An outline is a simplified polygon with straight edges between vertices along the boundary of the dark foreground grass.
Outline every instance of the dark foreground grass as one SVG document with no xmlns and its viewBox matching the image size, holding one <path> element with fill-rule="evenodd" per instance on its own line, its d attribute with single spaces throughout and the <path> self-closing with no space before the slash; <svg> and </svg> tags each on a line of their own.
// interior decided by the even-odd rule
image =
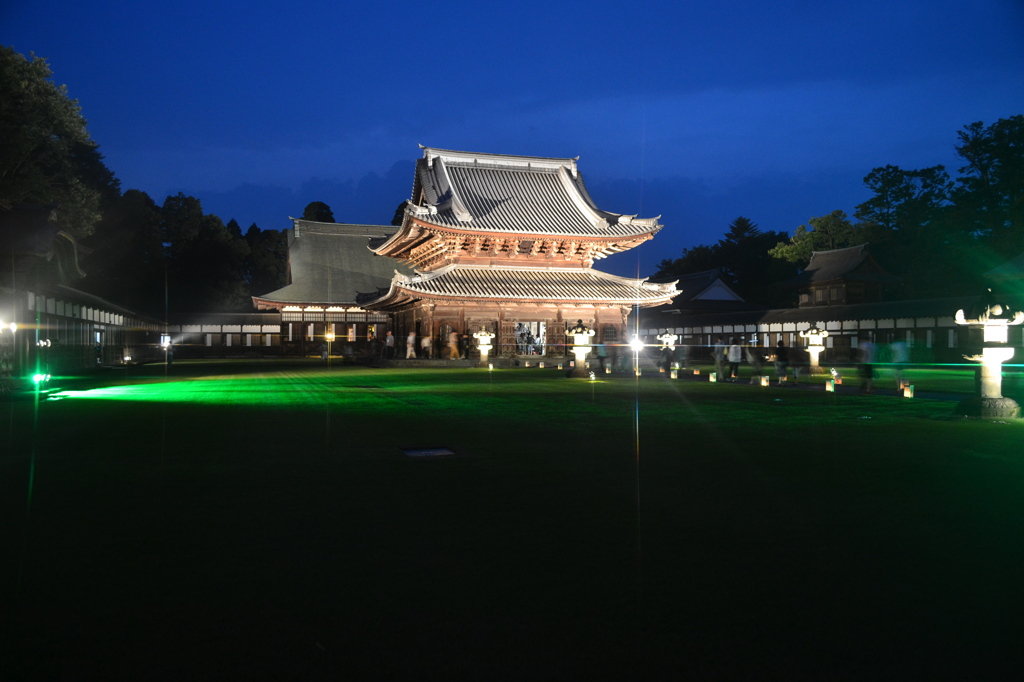
<svg viewBox="0 0 1024 682">
<path fill-rule="evenodd" d="M 80 680 L 473 678 L 802 679 L 1001 679 L 1018 662 L 1024 607 L 1020 579 L 1024 548 L 1022 424 L 952 419 L 952 403 L 627 377 L 594 382 L 565 379 L 555 370 L 360 370 L 266 363 L 257 365 L 182 364 L 168 377 L 116 377 L 115 387 L 72 393 L 60 400 L 0 404 L 2 522 L 0 540 L 0 678 Z M 448 458 L 408 458 L 402 450 L 435 447 L 456 452 Z"/>
</svg>

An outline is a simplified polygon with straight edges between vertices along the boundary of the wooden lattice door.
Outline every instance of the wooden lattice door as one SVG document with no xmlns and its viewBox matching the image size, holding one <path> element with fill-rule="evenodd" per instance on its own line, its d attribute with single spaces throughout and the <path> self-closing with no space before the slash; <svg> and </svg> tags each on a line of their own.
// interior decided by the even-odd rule
<svg viewBox="0 0 1024 682">
<path fill-rule="evenodd" d="M 509 357 L 516 355 L 516 322 L 504 320 L 500 324 L 500 329 L 497 350 L 500 356 Z"/>
</svg>

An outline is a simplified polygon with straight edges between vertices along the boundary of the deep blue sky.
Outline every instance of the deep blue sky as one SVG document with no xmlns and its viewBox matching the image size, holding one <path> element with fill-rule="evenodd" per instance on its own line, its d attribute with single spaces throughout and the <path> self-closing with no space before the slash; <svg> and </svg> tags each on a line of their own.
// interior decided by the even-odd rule
<svg viewBox="0 0 1024 682">
<path fill-rule="evenodd" d="M 0 43 L 44 57 L 81 105 L 92 135 L 125 189 L 142 188 L 158 202 L 179 190 L 199 197 L 208 213 L 280 230 L 312 200 L 326 201 L 341 222 L 387 223 L 410 191 L 417 144 L 451 149 L 555 157 L 576 156 L 596 202 L 609 211 L 661 216 L 666 228 L 651 243 L 598 264 L 615 274 L 650 274 L 662 258 L 677 257 L 684 247 L 717 241 L 735 217 L 745 215 L 764 229 L 790 232 L 811 217 L 852 208 L 869 197 L 861 180 L 874 167 L 892 163 L 909 169 L 941 164 L 956 172 L 955 133 L 966 124 L 1024 114 L 1024 4 L 1021 0 L 804 2 L 729 1 L 725 2 L 436 2 L 338 3 L 185 0 L 140 2 L 8 0 L 0 5 Z"/>
</svg>

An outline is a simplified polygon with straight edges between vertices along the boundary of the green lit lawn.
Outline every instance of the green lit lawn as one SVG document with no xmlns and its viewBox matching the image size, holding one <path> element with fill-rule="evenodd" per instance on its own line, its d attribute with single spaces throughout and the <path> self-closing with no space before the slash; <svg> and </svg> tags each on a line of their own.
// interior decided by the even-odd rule
<svg viewBox="0 0 1024 682">
<path fill-rule="evenodd" d="M 1017 657 L 1024 610 L 1020 578 L 1024 557 L 1024 423 L 990 423 L 950 418 L 954 402 L 678 381 L 655 376 L 568 381 L 556 370 L 325 370 L 314 363 L 189 364 L 111 374 L 104 388 L 77 381 L 60 401 L 0 403 L 1 679 L 121 679 L 566 678 L 666 679 L 667 670 L 689 679 L 992 679 Z M 972 377 L 921 371 L 917 391 L 970 390 Z M 450 447 L 455 457 L 429 460 L 405 458 L 403 448 Z"/>
</svg>

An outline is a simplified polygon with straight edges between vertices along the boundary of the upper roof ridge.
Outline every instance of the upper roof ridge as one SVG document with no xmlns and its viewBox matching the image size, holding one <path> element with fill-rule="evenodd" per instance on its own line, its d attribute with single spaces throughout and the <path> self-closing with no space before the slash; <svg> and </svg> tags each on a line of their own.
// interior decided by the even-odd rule
<svg viewBox="0 0 1024 682">
<path fill-rule="evenodd" d="M 427 147 L 420 144 L 423 154 L 423 158 L 427 160 L 429 165 L 433 164 L 434 159 L 441 158 L 446 164 L 473 165 L 511 169 L 556 171 L 560 168 L 565 168 L 575 177 L 578 171 L 577 164 L 579 157 L 565 158 L 543 157 L 460 151 Z"/>
<path fill-rule="evenodd" d="M 869 244 L 866 242 L 858 245 L 819 251 L 812 251 L 812 257 L 815 255 L 823 255 L 833 253 L 837 253 L 845 251 L 864 250 Z"/>
</svg>

